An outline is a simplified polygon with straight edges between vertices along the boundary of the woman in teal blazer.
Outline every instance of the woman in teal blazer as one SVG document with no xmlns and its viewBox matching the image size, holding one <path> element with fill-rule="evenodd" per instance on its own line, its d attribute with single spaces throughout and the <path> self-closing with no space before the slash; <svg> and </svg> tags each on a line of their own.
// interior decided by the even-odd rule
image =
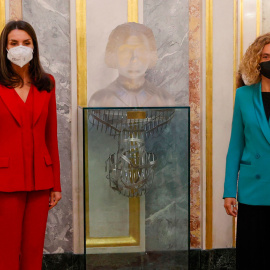
<svg viewBox="0 0 270 270">
<path fill-rule="evenodd" d="M 269 122 L 270 110 L 270 33 L 257 38 L 250 46 L 244 56 L 239 69 L 240 78 L 244 86 L 237 89 L 236 93 L 231 135 L 229 147 L 226 162 L 226 171 L 224 189 L 224 205 L 227 215 L 238 216 L 237 227 L 236 252 L 237 269 L 246 270 L 250 269 L 255 270 L 270 269 L 270 262 L 269 258 L 270 250 L 270 126 Z M 236 206 L 236 198 L 238 202 L 238 210 Z"/>
</svg>

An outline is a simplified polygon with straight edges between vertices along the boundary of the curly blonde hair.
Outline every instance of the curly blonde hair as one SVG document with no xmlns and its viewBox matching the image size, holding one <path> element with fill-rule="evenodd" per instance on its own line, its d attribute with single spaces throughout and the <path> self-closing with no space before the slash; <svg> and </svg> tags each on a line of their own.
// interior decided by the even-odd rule
<svg viewBox="0 0 270 270">
<path fill-rule="evenodd" d="M 259 64 L 261 59 L 262 51 L 265 45 L 269 44 L 270 42 L 270 33 L 266 33 L 266 34 L 260 36 L 256 38 L 254 42 L 249 46 L 242 59 L 239 68 L 239 72 L 243 80 L 246 85 L 249 85 L 257 83 L 261 80 L 260 68 Z"/>
</svg>

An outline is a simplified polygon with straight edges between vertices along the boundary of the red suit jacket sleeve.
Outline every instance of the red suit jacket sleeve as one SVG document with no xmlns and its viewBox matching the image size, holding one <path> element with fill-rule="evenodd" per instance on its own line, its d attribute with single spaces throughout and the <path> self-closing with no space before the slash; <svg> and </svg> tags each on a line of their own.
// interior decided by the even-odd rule
<svg viewBox="0 0 270 270">
<path fill-rule="evenodd" d="M 55 85 L 55 81 L 53 77 L 54 76 L 51 76 L 54 86 L 51 92 L 51 94 L 48 107 L 48 113 L 45 132 L 46 144 L 50 154 L 52 160 L 53 166 L 54 184 L 54 188 L 53 186 L 52 191 L 57 191 L 61 192 L 60 173 L 60 168 L 59 153 L 58 149 L 57 128 L 57 111 L 56 102 Z"/>
</svg>

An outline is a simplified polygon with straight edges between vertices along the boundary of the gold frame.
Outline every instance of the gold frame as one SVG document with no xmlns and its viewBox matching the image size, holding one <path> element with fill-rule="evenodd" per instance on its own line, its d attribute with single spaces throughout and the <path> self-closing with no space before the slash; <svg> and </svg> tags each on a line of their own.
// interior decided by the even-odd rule
<svg viewBox="0 0 270 270">
<path fill-rule="evenodd" d="M 79 106 L 87 106 L 87 63 L 86 30 L 86 0 L 76 0 L 76 26 L 77 30 L 76 34 L 77 44 L 77 89 L 77 102 Z"/>
<path fill-rule="evenodd" d="M 87 193 L 85 195 L 86 202 L 85 207 L 86 213 L 86 247 L 109 247 L 132 246 L 140 246 L 140 198 L 129 198 L 129 236 L 115 237 L 87 237 L 90 235 L 89 212 L 90 214 L 89 207 L 89 197 Z M 85 166 L 85 190 L 89 190 L 89 183 L 88 179 L 89 174 L 88 167 L 88 162 Z M 88 129 L 86 128 L 84 131 L 84 149 L 88 149 Z M 87 110 L 84 110 L 84 126 L 87 128 L 88 124 Z M 88 151 L 85 151 L 85 160 L 88 160 Z"/>
<path fill-rule="evenodd" d="M 240 0 L 240 13 L 239 15 L 240 19 L 239 17 L 240 25 L 240 60 L 242 59 L 243 55 L 243 0 Z"/>
<path fill-rule="evenodd" d="M 129 198 L 129 235 L 120 237 L 106 237 L 102 238 L 92 237 L 87 237 L 90 235 L 89 212 L 89 197 L 87 193 L 85 197 L 86 223 L 86 247 L 109 247 L 132 246 L 140 246 L 140 198 Z M 87 106 L 87 55 L 86 32 L 86 0 L 76 0 L 76 17 L 77 37 L 76 35 L 77 43 L 77 89 L 78 105 L 83 107 Z M 128 0 L 128 21 L 138 21 L 138 0 Z M 89 190 L 88 174 L 88 164 L 86 164 L 84 173 L 85 189 Z M 88 130 L 84 129 L 85 149 L 88 149 Z M 85 128 L 87 125 L 87 115 L 84 114 Z M 85 160 L 88 160 L 88 154 L 85 150 Z M 88 113 L 85 109 L 83 113 Z"/>
<path fill-rule="evenodd" d="M 212 196 L 213 192 L 212 181 L 212 141 L 213 137 L 212 128 L 212 118 L 213 110 L 212 106 L 213 84 L 212 78 L 213 72 L 213 0 L 206 0 L 206 249 L 212 249 L 212 243 L 213 221 L 213 215 L 212 217 L 213 209 L 213 205 Z"/>
<path fill-rule="evenodd" d="M 5 0 L 0 0 L 0 31 L 1 29 L 1 32 L 4 27 L 6 23 L 5 8 Z"/>
<path fill-rule="evenodd" d="M 138 24 L 138 0 L 128 0 L 128 22 L 137 22 Z"/>
<path fill-rule="evenodd" d="M 234 0 L 234 8 L 233 13 L 234 11 L 233 18 L 233 37 L 234 35 L 233 42 L 233 100 L 235 99 L 236 89 L 236 76 L 238 69 L 238 30 L 237 26 L 238 26 L 237 22 L 238 16 L 238 7 L 237 5 L 238 1 L 236 0 Z"/>
<path fill-rule="evenodd" d="M 256 5 L 256 35 L 259 36 L 261 31 L 261 23 L 260 25 L 261 19 L 261 9 L 260 4 L 261 0 L 257 0 Z"/>
</svg>

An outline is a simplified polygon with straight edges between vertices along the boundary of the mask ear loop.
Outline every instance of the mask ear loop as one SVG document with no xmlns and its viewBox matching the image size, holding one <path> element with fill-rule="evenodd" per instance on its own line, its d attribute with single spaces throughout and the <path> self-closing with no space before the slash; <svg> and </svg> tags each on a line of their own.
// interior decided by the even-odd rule
<svg viewBox="0 0 270 270">
<path fill-rule="evenodd" d="M 32 66 L 33 59 L 34 57 L 30 60 L 29 65 L 30 66 Z M 32 50 L 32 55 L 34 55 L 34 47 Z"/>
<path fill-rule="evenodd" d="M 261 78 L 261 69 L 260 62 L 257 66 L 258 77 L 259 75 Z"/>
</svg>

